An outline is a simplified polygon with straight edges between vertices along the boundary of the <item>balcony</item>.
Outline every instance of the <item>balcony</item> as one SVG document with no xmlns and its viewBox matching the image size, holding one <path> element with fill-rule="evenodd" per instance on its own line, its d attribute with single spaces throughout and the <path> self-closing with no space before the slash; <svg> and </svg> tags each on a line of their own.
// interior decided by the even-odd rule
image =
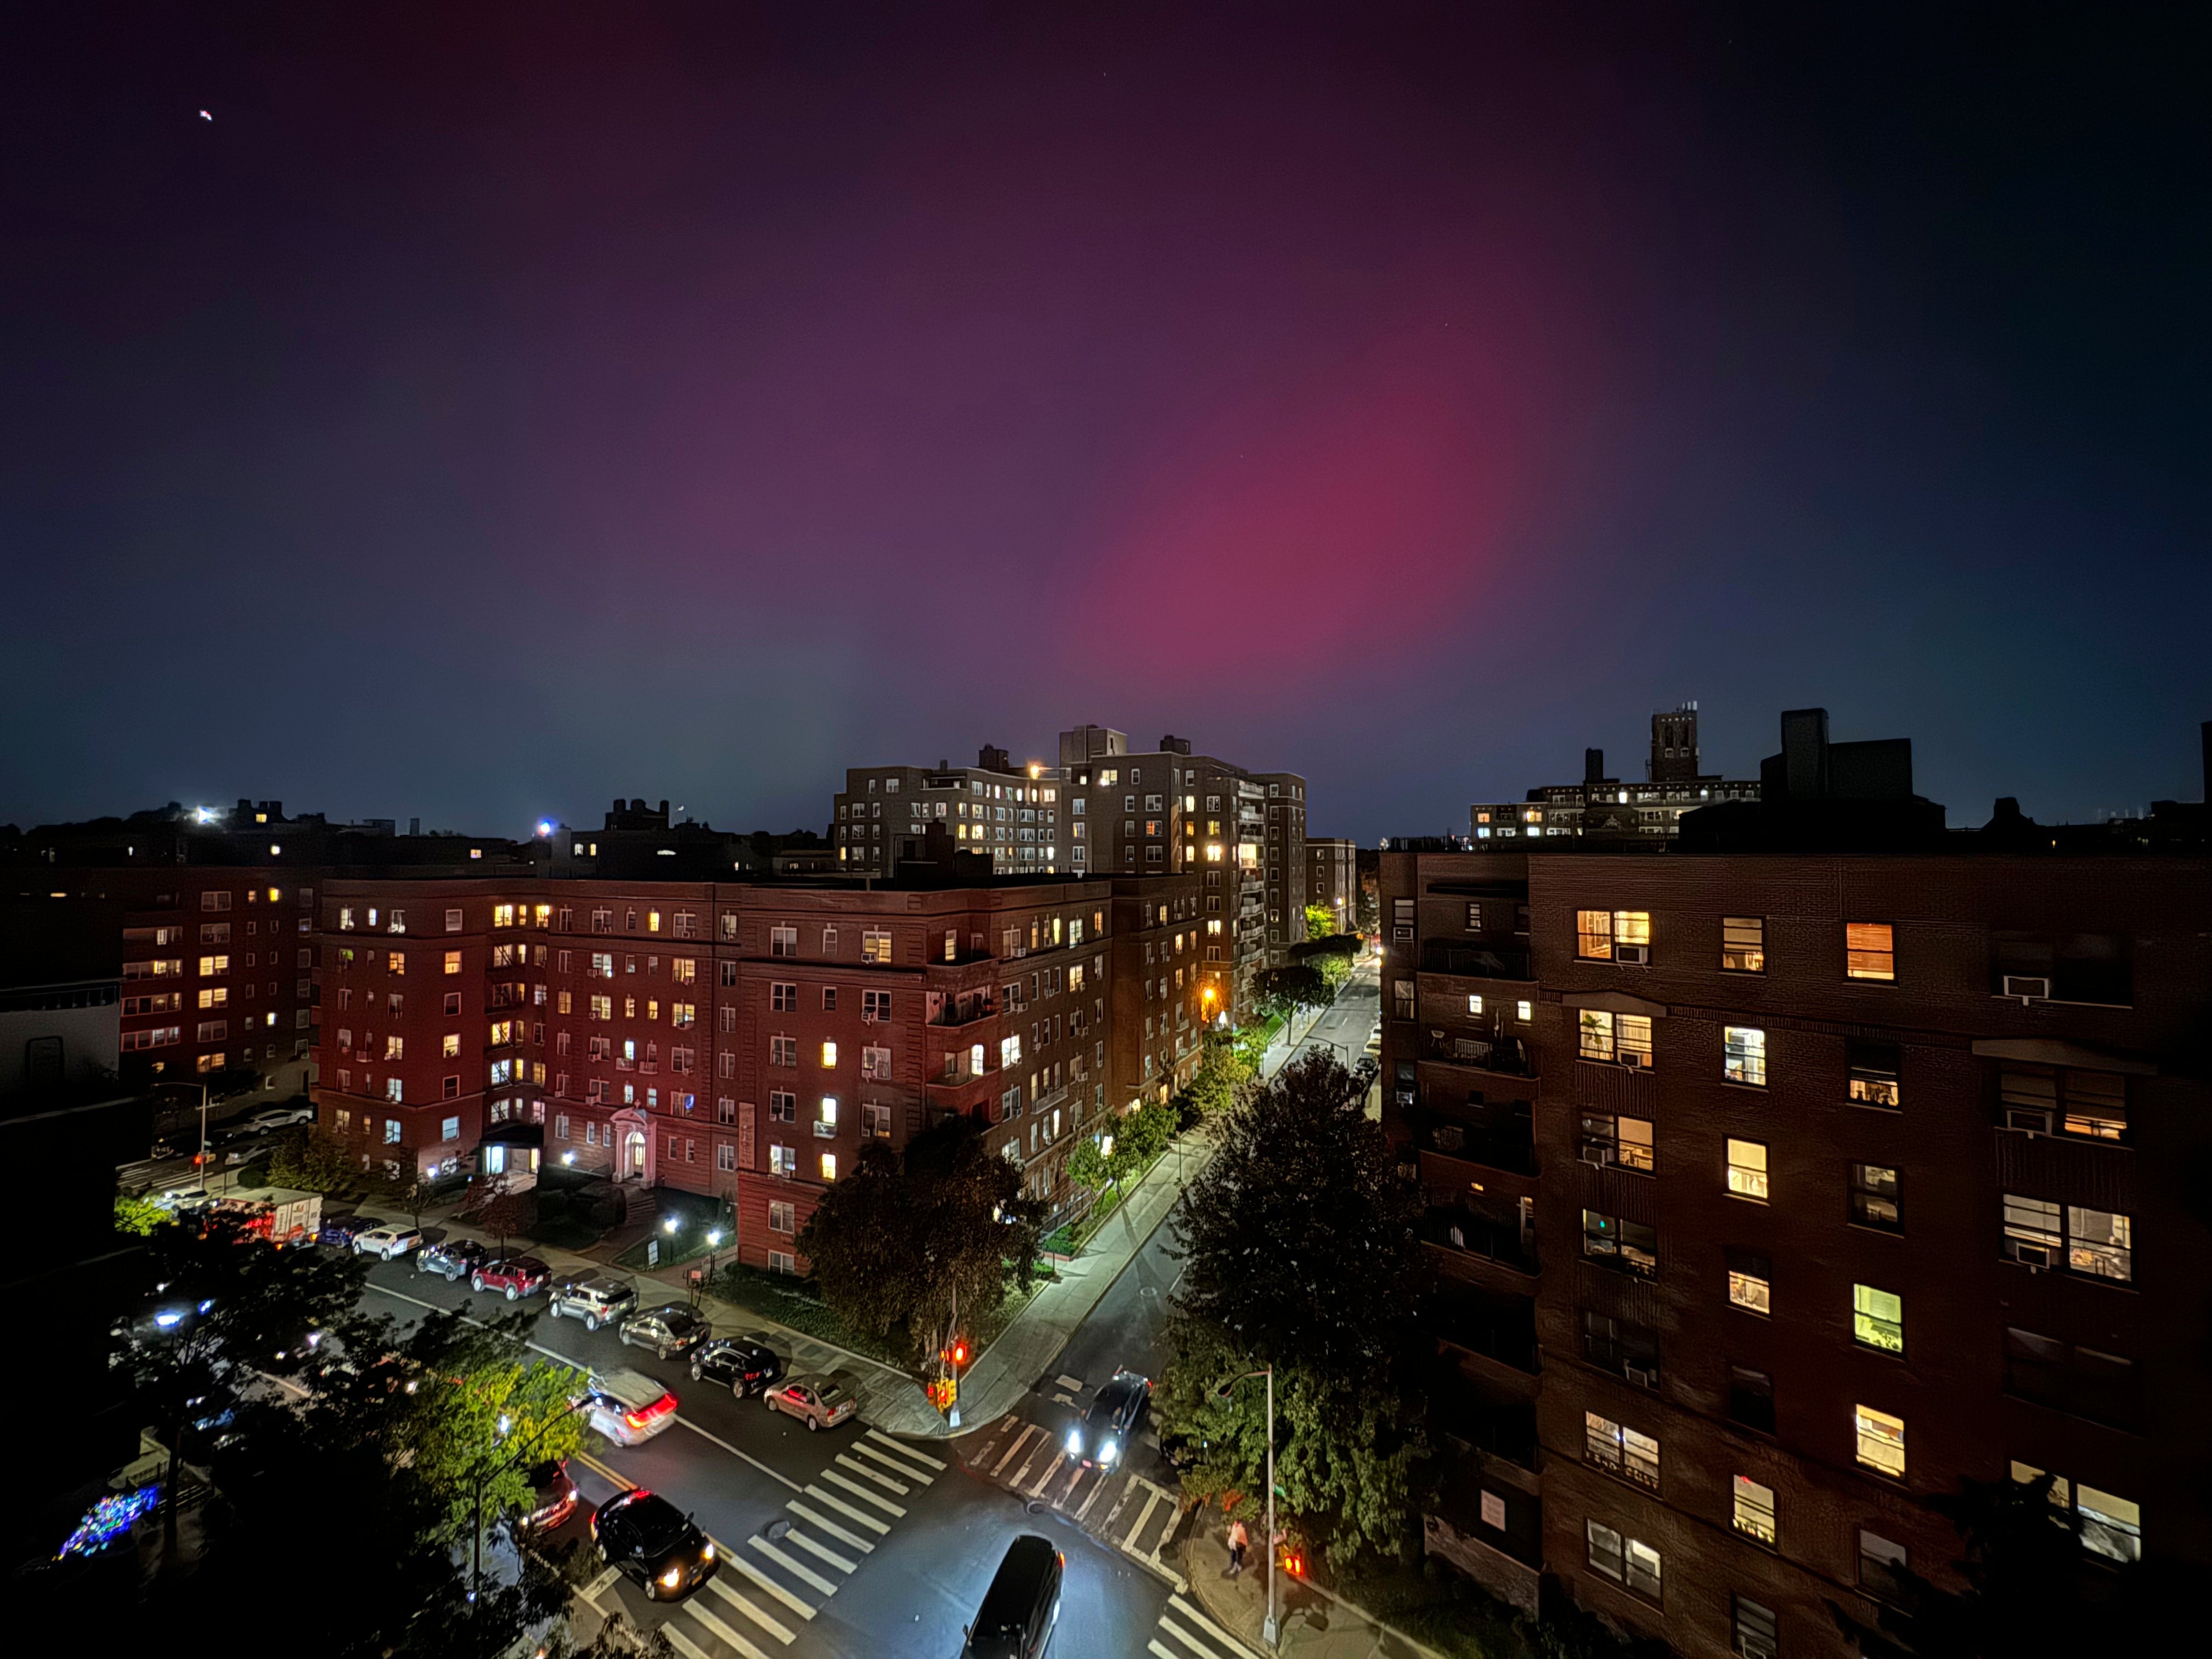
<svg viewBox="0 0 2212 1659">
<path fill-rule="evenodd" d="M 957 1030 L 994 1018 L 996 1012 L 993 1006 L 985 1000 L 972 1003 L 950 1004 L 926 1022 L 931 1028 Z"/>
<path fill-rule="evenodd" d="M 1508 1124 L 1488 1126 L 1454 1121 L 1424 1112 L 1414 1129 L 1413 1139 L 1417 1148 L 1438 1156 L 1457 1159 L 1507 1173 L 1533 1177 L 1538 1173 L 1533 1135 L 1525 1116 Z"/>
<path fill-rule="evenodd" d="M 1487 1294 L 1464 1287 L 1446 1285 L 1431 1293 L 1423 1311 L 1425 1326 L 1439 1341 L 1469 1354 L 1480 1356 L 1531 1377 L 1540 1371 L 1533 1301 L 1524 1296 Z"/>
<path fill-rule="evenodd" d="M 1532 1079 L 1537 1075 L 1522 1041 L 1514 1037 L 1489 1038 L 1464 1036 L 1451 1036 L 1432 1028 L 1425 1032 L 1419 1054 L 1422 1060 L 1467 1067 L 1498 1075 Z"/>
<path fill-rule="evenodd" d="M 1426 1210 L 1417 1231 L 1423 1241 L 1444 1250 L 1487 1260 L 1517 1273 L 1534 1278 L 1540 1267 L 1533 1237 L 1524 1240 L 1519 1222 L 1485 1217 L 1462 1206 L 1435 1205 Z"/>
<path fill-rule="evenodd" d="M 1528 982 L 1532 980 L 1529 954 L 1526 949 L 1480 947 L 1443 941 L 1430 941 L 1424 948 L 1420 966 L 1423 972 Z"/>
</svg>

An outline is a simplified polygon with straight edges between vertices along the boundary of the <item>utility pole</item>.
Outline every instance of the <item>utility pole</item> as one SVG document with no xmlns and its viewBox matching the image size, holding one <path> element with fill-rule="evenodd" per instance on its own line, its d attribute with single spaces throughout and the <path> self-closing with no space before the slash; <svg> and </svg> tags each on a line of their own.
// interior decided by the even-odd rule
<svg viewBox="0 0 2212 1659">
<path fill-rule="evenodd" d="M 1279 1646 L 1279 1628 L 1276 1596 L 1277 1541 L 1275 1518 L 1274 1438 L 1274 1411 L 1272 1364 L 1266 1369 L 1267 1407 L 1267 1521 L 1269 1555 L 1267 1613 L 1263 1622 L 1262 1640 L 1271 1650 Z"/>
<path fill-rule="evenodd" d="M 200 1106 L 200 1146 L 198 1164 L 199 1194 L 204 1198 L 206 1192 L 206 1178 L 208 1162 L 208 1118 L 211 1102 L 209 1085 L 204 1082 L 199 1085 L 202 1097 Z"/>
</svg>

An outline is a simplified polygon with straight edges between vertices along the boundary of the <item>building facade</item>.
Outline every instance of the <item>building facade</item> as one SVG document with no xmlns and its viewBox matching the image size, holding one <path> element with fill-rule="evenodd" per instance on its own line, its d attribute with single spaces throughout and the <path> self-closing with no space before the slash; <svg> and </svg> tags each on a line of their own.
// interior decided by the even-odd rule
<svg viewBox="0 0 2212 1659">
<path fill-rule="evenodd" d="M 1847 1653 L 1831 1602 L 1871 1623 L 1899 1564 L 1948 1583 L 1958 1539 L 1925 1501 L 1961 1481 L 2057 1474 L 2057 1496 L 2080 1516 L 2089 1565 L 2149 1554 L 2197 1565 L 2212 1555 L 2195 1472 L 2205 1455 L 2207 1225 L 2181 1182 L 2154 1172 L 2194 1169 L 2212 1134 L 2212 1094 L 2193 1055 L 2212 1002 L 2212 866 L 2203 858 L 1990 854 L 1970 841 L 1929 854 L 1384 854 L 1386 1123 L 1427 1198 L 1426 1246 L 1448 1284 L 1436 1332 L 1466 1385 L 1440 1412 L 1462 1454 L 1459 1496 L 1429 1522 L 1431 1541 L 1511 1595 L 1552 1571 L 1586 1605 L 1692 1656 Z"/>
<path fill-rule="evenodd" d="M 1334 931 L 1343 934 L 1358 931 L 1359 878 L 1357 847 L 1350 839 L 1333 837 L 1310 837 L 1305 840 L 1307 873 L 1303 905 L 1319 905 L 1330 915 Z"/>
<path fill-rule="evenodd" d="M 1082 869 L 1085 862 L 1071 846 L 1057 769 L 1038 763 L 1017 767 L 1003 749 L 986 746 L 973 768 L 883 766 L 848 769 L 846 788 L 834 798 L 832 831 L 841 873 L 888 877 L 896 866 L 898 837 L 921 835 L 930 823 L 942 824 L 959 851 L 989 854 L 994 871 L 1005 874 L 1035 874 Z"/>
<path fill-rule="evenodd" d="M 538 1127 L 541 1158 L 626 1181 L 720 1196 L 733 1206 L 742 1260 L 799 1271 L 790 1242 L 827 1187 L 872 1139 L 896 1148 L 947 1115 L 967 1115 L 989 1126 L 995 1151 L 1022 1167 L 1029 1192 L 1054 1206 L 1067 1196 L 1064 1165 L 1077 1132 L 1123 1098 L 1112 1076 L 1112 899 L 1106 884 L 1036 880 L 956 888 L 470 879 L 416 883 L 336 879 L 319 896 L 319 1120 L 368 1168 L 396 1176 L 450 1174 L 516 1157 L 511 1125 Z"/>
<path fill-rule="evenodd" d="M 1586 750 L 1584 779 L 1579 783 L 1531 787 L 1522 801 L 1477 803 L 1470 807 L 1470 836 L 1476 843 L 1499 841 L 1522 845 L 1584 838 L 1668 842 L 1677 836 L 1679 820 L 1686 812 L 1725 801 L 1759 799 L 1760 782 L 1702 773 L 1695 703 L 1653 714 L 1646 781 L 1637 784 L 1605 775 L 1603 750 Z"/>
</svg>

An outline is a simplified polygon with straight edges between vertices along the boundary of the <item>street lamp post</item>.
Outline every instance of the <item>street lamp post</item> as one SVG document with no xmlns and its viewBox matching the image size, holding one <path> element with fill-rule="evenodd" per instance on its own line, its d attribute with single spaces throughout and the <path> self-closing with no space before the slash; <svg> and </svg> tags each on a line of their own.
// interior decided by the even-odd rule
<svg viewBox="0 0 2212 1659">
<path fill-rule="evenodd" d="M 1243 1374 L 1222 1384 L 1216 1393 L 1224 1399 L 1237 1382 L 1259 1376 L 1266 1378 L 1267 1420 L 1266 1493 L 1266 1527 L 1268 1557 L 1267 1609 L 1262 1628 L 1262 1643 L 1272 1650 L 1279 1646 L 1279 1629 L 1277 1612 L 1274 1455 L 1274 1417 L 1272 1365 Z"/>
<path fill-rule="evenodd" d="M 199 1196 L 204 1197 L 206 1194 L 206 1177 L 208 1164 L 208 1119 L 211 1102 L 210 1085 L 204 1082 L 199 1086 L 202 1096 L 200 1106 L 200 1145 L 198 1165 Z"/>
<path fill-rule="evenodd" d="M 470 1600 L 472 1613 L 481 1614 L 483 1517 L 483 1495 L 489 1479 L 518 1463 L 553 1426 L 568 1416 L 589 1407 L 589 1396 L 572 1401 L 546 1421 L 503 1462 L 492 1462 L 480 1468 L 475 1480 L 473 1495 L 472 1577 Z M 499 1420 L 498 1432 L 503 1437 L 511 1420 L 503 1413 Z"/>
</svg>

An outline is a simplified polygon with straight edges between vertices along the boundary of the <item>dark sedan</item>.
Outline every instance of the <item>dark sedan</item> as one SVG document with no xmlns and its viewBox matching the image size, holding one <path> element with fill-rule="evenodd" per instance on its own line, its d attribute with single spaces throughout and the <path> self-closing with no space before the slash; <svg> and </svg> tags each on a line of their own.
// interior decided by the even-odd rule
<svg viewBox="0 0 2212 1659">
<path fill-rule="evenodd" d="M 349 1249 L 355 1237 L 362 1233 L 386 1224 L 380 1218 L 368 1215 L 353 1214 L 325 1217 L 318 1235 L 319 1243 Z"/>
<path fill-rule="evenodd" d="M 1084 1464 L 1109 1468 L 1126 1460 L 1131 1443 L 1149 1406 L 1152 1385 L 1145 1376 L 1133 1372 L 1118 1371 L 1098 1391 L 1081 1419 L 1068 1430 L 1066 1453 Z"/>
<path fill-rule="evenodd" d="M 670 1502 L 641 1487 L 619 1494 L 600 1506 L 591 1521 L 592 1536 L 603 1561 L 637 1583 L 652 1600 L 678 1600 L 693 1592 L 714 1575 L 719 1564 L 714 1543 Z"/>
<path fill-rule="evenodd" d="M 749 1396 L 782 1379 L 785 1371 L 780 1357 L 760 1342 L 744 1338 L 720 1338 L 708 1341 L 693 1352 L 690 1369 L 694 1380 L 708 1380 L 727 1384 L 738 1398 Z"/>
<path fill-rule="evenodd" d="M 427 1247 L 416 1253 L 417 1273 L 436 1273 L 450 1284 L 476 1271 L 487 1256 L 486 1246 L 474 1240 L 455 1237 Z"/>
<path fill-rule="evenodd" d="M 706 1341 L 711 1335 L 710 1323 L 684 1304 L 670 1304 L 638 1312 L 623 1319 L 619 1328 L 620 1340 L 625 1345 L 652 1348 L 661 1359 L 692 1350 Z"/>
<path fill-rule="evenodd" d="M 532 1508 L 520 1518 L 517 1528 L 526 1535 L 539 1536 L 563 1526 L 574 1513 L 578 1504 L 578 1491 L 572 1478 L 568 1474 L 565 1460 L 551 1460 L 536 1465 L 528 1472 L 533 1487 Z"/>
</svg>

